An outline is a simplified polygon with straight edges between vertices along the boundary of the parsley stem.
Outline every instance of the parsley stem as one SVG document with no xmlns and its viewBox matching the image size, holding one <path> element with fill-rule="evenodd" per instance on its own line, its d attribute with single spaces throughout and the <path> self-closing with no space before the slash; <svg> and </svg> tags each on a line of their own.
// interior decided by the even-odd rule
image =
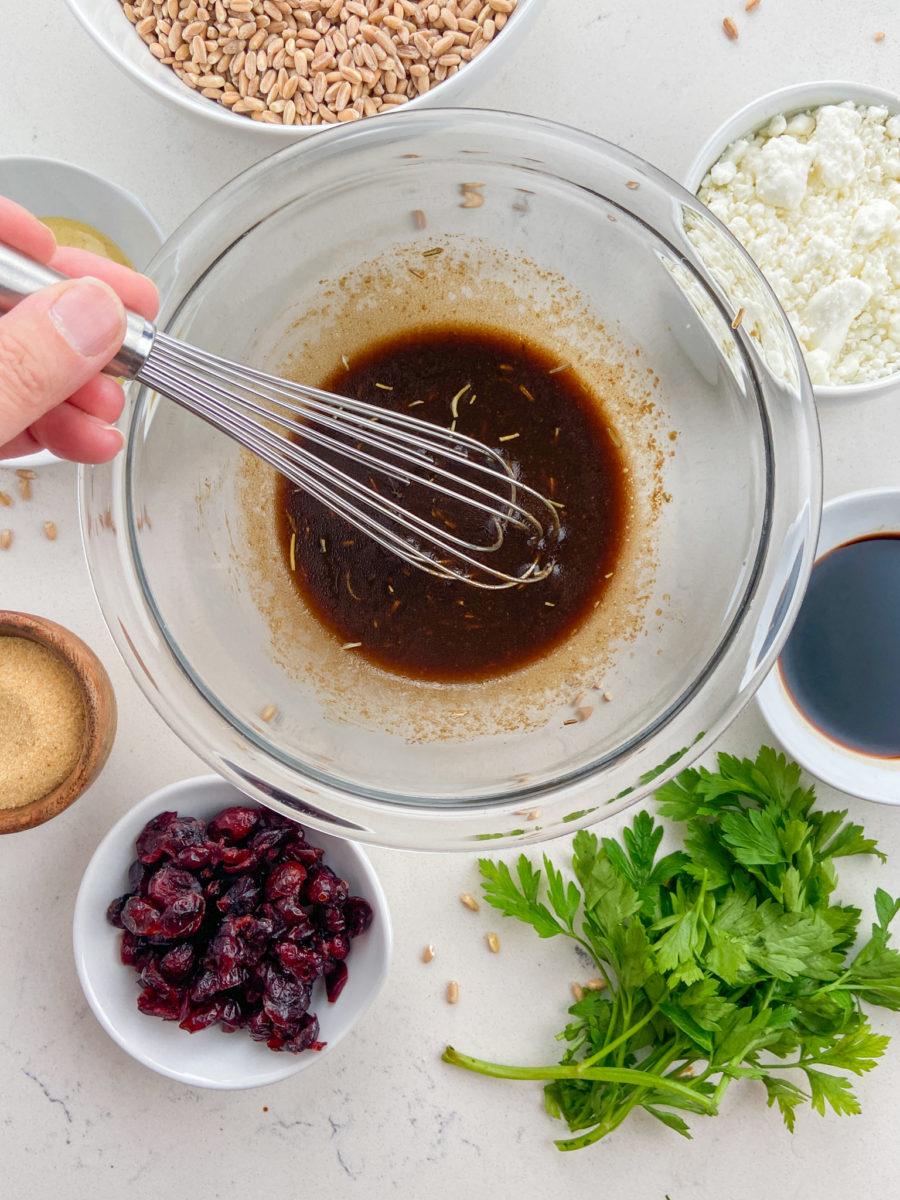
<svg viewBox="0 0 900 1200">
<path fill-rule="evenodd" d="M 715 1104 L 712 1099 L 699 1093 L 693 1088 L 675 1079 L 636 1069 L 616 1067 L 598 1067 L 582 1070 L 583 1064 L 560 1064 L 530 1067 L 519 1067 L 491 1062 L 460 1053 L 451 1046 L 447 1046 L 442 1056 L 444 1062 L 491 1077 L 519 1080 L 585 1079 L 671 1092 L 689 1099 L 709 1113 L 715 1112 Z"/>
<path fill-rule="evenodd" d="M 582 1068 L 589 1067 L 603 1058 L 632 1036 L 636 1032 L 649 1022 L 659 1011 L 658 1005 L 654 1004 L 644 1017 L 626 1030 L 613 1040 L 589 1057 L 582 1060 L 580 1064 Z"/>
</svg>

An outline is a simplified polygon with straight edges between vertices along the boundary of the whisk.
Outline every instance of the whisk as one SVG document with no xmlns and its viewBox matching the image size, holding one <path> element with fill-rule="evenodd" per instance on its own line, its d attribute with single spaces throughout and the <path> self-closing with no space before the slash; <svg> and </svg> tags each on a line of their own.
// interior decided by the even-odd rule
<svg viewBox="0 0 900 1200">
<path fill-rule="evenodd" d="M 475 439 L 415 417 L 283 379 L 221 358 L 167 335 L 138 314 L 128 312 L 126 337 L 118 354 L 105 369 L 110 375 L 136 380 L 192 412 L 243 445 L 308 494 L 409 565 L 438 576 L 489 589 L 513 587 L 545 578 L 553 566 L 540 560 L 560 532 L 556 506 L 522 481 L 499 453 Z M 64 277 L 0 244 L 0 311 L 7 311 L 27 295 Z M 513 570 L 503 570 L 489 560 L 513 531 L 522 539 L 523 561 Z M 362 482 L 344 467 L 352 462 L 363 468 L 369 482 Z"/>
</svg>

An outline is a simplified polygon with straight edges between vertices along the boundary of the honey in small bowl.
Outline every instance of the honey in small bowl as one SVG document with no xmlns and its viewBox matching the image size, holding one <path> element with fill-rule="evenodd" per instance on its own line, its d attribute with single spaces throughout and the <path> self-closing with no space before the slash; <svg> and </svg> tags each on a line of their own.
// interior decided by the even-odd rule
<svg viewBox="0 0 900 1200">
<path fill-rule="evenodd" d="M 64 217 L 41 217 L 42 223 L 48 227 L 54 235 L 58 245 L 89 251 L 130 268 L 134 265 L 115 242 L 97 229 L 81 221 Z"/>
</svg>

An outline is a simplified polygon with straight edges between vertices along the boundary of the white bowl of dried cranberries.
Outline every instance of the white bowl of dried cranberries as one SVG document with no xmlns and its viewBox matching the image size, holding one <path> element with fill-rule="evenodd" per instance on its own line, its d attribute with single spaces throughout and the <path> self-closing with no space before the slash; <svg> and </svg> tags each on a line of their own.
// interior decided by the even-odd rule
<svg viewBox="0 0 900 1200">
<path fill-rule="evenodd" d="M 221 778 L 210 776 L 180 782 L 148 795 L 118 821 L 98 846 L 83 877 L 74 913 L 74 950 L 78 973 L 87 1001 L 107 1033 L 134 1058 L 163 1075 L 191 1085 L 219 1089 L 250 1088 L 276 1082 L 316 1063 L 343 1040 L 373 1003 L 387 975 L 393 941 L 385 893 L 359 845 L 318 832 L 308 842 L 303 827 L 255 803 Z"/>
</svg>

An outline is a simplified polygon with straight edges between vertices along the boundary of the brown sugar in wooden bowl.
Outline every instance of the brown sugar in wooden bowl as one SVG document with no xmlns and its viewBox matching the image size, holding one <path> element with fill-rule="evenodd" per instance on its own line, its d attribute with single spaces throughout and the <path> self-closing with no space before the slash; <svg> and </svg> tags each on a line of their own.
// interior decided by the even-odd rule
<svg viewBox="0 0 900 1200">
<path fill-rule="evenodd" d="M 112 749 L 117 723 L 116 699 L 107 672 L 93 651 L 74 633 L 46 618 L 0 609 L 0 835 L 27 829 L 49 820 L 77 800 L 99 775 Z"/>
</svg>

